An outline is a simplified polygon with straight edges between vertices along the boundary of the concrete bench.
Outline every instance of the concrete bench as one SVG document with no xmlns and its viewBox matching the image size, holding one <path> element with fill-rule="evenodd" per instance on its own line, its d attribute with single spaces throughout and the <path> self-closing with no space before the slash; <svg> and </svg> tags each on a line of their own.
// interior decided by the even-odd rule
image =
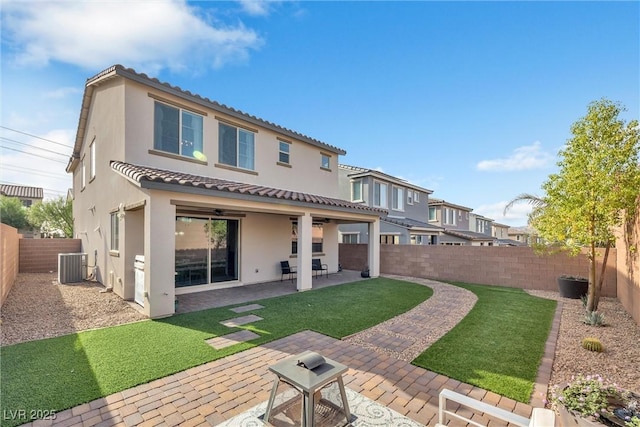
<svg viewBox="0 0 640 427">
<path fill-rule="evenodd" d="M 446 427 L 446 415 L 461 420 L 478 427 L 485 427 L 485 426 L 447 409 L 447 401 L 452 401 L 476 411 L 502 420 L 519 427 L 552 427 L 555 423 L 555 415 L 552 410 L 541 408 L 534 408 L 530 419 L 500 408 L 488 404 L 475 399 L 447 389 L 443 389 L 439 395 L 439 401 L 438 422 L 435 427 Z"/>
</svg>

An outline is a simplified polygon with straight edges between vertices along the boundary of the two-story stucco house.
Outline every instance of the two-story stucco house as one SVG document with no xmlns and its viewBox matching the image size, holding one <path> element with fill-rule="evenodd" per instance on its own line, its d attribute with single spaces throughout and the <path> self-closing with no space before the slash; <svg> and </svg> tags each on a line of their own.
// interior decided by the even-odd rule
<svg viewBox="0 0 640 427">
<path fill-rule="evenodd" d="M 365 206 L 388 210 L 388 215 L 381 219 L 380 228 L 380 244 L 410 244 L 423 245 L 436 244 L 443 229 L 428 222 L 428 212 L 429 196 L 433 191 L 412 184 L 407 181 L 375 170 L 342 164 L 339 164 L 340 197 Z M 344 224 L 339 227 L 340 243 L 365 243 L 369 241 L 368 229 L 362 224 Z"/>
<path fill-rule="evenodd" d="M 492 229 L 492 234 L 496 239 L 496 245 L 501 246 L 521 246 L 525 244 L 517 241 L 510 238 L 508 232 L 511 226 L 494 222 Z"/>
<path fill-rule="evenodd" d="M 492 245 L 495 239 L 491 235 L 490 224 L 486 224 L 484 216 L 480 222 L 476 222 L 477 217 L 472 214 L 472 208 L 467 207 L 452 203 L 441 199 L 431 198 L 429 202 L 429 221 L 430 223 L 444 228 L 443 233 L 439 240 L 439 244 L 444 245 L 459 245 L 488 246 Z M 482 232 L 473 231 L 481 228 Z"/>
<path fill-rule="evenodd" d="M 123 298 L 137 302 L 151 318 L 173 315 L 175 295 L 277 280 L 281 279 L 280 260 L 297 267 L 297 290 L 309 290 L 313 285 L 312 259 L 319 257 L 332 273 L 338 270 L 338 225 L 344 223 L 365 224 L 369 234 L 368 264 L 372 278 L 379 275 L 379 233 L 381 210 L 339 198 L 338 159 L 344 150 L 160 81 L 117 64 L 88 79 L 85 86 L 75 144 L 67 169 L 73 176 L 74 233 L 81 241 L 97 279 Z"/>
</svg>

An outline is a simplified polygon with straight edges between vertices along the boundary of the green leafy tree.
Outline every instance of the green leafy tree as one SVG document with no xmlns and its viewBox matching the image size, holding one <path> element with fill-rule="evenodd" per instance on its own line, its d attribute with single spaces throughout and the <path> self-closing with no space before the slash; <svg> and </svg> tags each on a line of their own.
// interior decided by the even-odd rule
<svg viewBox="0 0 640 427">
<path fill-rule="evenodd" d="M 34 227 L 46 235 L 51 237 L 55 236 L 71 238 L 73 235 L 73 225 L 72 202 L 63 197 L 59 197 L 48 201 L 39 202 L 31 206 L 28 214 L 29 220 Z"/>
<path fill-rule="evenodd" d="M 640 187 L 640 168 L 638 164 L 639 142 L 638 120 L 627 123 L 618 117 L 625 108 L 606 99 L 590 103 L 585 116 L 576 121 L 571 128 L 572 136 L 559 154 L 559 172 L 550 175 L 542 187 L 545 195 L 530 216 L 530 223 L 547 242 L 561 245 L 575 255 L 586 247 L 589 263 L 589 288 L 586 310 L 591 311 L 597 310 L 609 248 L 615 243 L 614 230 L 625 222 L 625 211 L 630 218 L 634 214 Z M 597 278 L 596 259 L 598 247 L 605 247 L 602 268 Z"/>
<path fill-rule="evenodd" d="M 30 226 L 27 214 L 27 208 L 24 207 L 20 199 L 14 197 L 0 196 L 0 218 L 1 222 L 17 229 L 25 229 L 30 228 Z"/>
</svg>

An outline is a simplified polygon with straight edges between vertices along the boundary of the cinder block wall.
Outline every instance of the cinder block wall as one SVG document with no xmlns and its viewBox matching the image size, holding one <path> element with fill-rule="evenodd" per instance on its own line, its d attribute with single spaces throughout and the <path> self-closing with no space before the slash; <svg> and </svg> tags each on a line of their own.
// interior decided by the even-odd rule
<svg viewBox="0 0 640 427">
<path fill-rule="evenodd" d="M 542 290 L 557 291 L 557 276 L 564 274 L 588 276 L 588 259 L 584 254 L 573 257 L 560 253 L 549 255 L 538 255 L 530 247 L 500 247 L 454 246 L 380 245 L 381 274 L 394 274 L 444 280 Z M 367 255 L 367 244 L 340 244 L 340 262 L 345 269 L 361 270 L 366 263 Z M 610 249 L 602 292 L 602 296 L 617 297 L 616 249 Z M 598 259 L 602 261 L 601 255 Z"/>
<path fill-rule="evenodd" d="M 0 243 L 1 247 L 0 260 L 0 306 L 3 304 L 18 274 L 19 262 L 19 235 L 16 229 L 5 224 L 0 224 Z"/>
<path fill-rule="evenodd" d="M 77 253 L 81 251 L 81 239 L 20 239 L 19 246 L 19 273 L 37 273 L 58 272 L 58 253 Z"/>
</svg>

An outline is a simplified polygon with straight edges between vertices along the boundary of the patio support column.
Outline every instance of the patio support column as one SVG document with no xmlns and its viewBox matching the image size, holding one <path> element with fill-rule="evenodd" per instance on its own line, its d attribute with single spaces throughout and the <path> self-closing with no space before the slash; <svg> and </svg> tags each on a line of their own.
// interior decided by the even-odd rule
<svg viewBox="0 0 640 427">
<path fill-rule="evenodd" d="M 298 216 L 298 234 L 297 257 L 297 290 L 300 291 L 308 290 L 312 288 L 312 271 L 311 267 L 312 261 L 312 216 L 308 214 Z"/>
<path fill-rule="evenodd" d="M 368 224 L 369 231 L 368 233 L 369 237 L 368 246 L 368 264 L 370 272 L 370 277 L 379 277 L 380 273 L 380 219 L 378 218 L 373 222 Z"/>
<path fill-rule="evenodd" d="M 146 295 L 144 299 L 144 308 L 145 314 L 152 318 L 158 318 L 173 315 L 175 311 L 175 226 L 176 207 L 170 203 L 170 199 L 161 192 L 157 192 L 148 198 L 144 211 L 144 239 L 145 271 L 144 278 Z M 127 265 L 133 266 L 133 260 L 127 260 Z"/>
</svg>

